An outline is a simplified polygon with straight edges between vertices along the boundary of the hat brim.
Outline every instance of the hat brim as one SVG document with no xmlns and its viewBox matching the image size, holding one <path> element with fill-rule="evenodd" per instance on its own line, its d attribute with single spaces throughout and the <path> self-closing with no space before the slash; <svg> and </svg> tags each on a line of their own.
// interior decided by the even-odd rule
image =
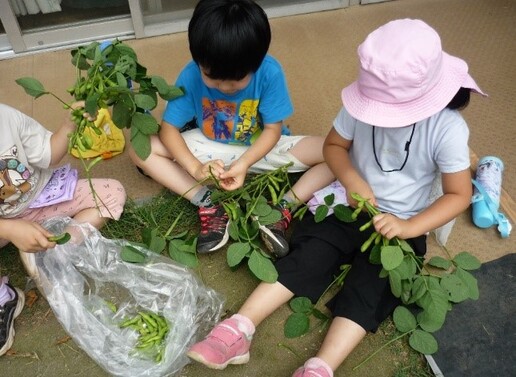
<svg viewBox="0 0 516 377">
<path fill-rule="evenodd" d="M 423 95 L 416 99 L 400 103 L 388 103 L 370 99 L 362 94 L 357 81 L 344 88 L 341 94 L 343 104 L 347 111 L 356 119 L 375 126 L 389 128 L 395 128 L 407 126 L 427 118 L 444 109 L 453 98 L 461 87 L 469 88 L 480 94 L 485 95 L 478 86 L 468 72 L 468 67 L 465 61 L 443 52 L 443 69 L 441 77 L 435 85 Z"/>
</svg>

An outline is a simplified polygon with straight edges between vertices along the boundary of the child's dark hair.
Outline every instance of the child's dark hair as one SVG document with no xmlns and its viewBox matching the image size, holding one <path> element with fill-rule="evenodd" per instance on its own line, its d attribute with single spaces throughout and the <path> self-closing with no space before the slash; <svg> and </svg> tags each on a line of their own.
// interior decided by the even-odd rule
<svg viewBox="0 0 516 377">
<path fill-rule="evenodd" d="M 461 87 L 454 97 L 449 103 L 449 104 L 445 107 L 452 110 L 462 110 L 468 106 L 470 99 L 470 97 L 471 89 L 467 88 Z"/>
<path fill-rule="evenodd" d="M 212 79 L 227 80 L 240 80 L 250 73 L 257 71 L 267 53 L 271 39 L 271 31 L 267 16 L 263 9 L 252 0 L 201 0 L 196 6 L 189 24 L 188 33 L 191 54 L 194 61 L 205 70 L 207 75 Z"/>
</svg>

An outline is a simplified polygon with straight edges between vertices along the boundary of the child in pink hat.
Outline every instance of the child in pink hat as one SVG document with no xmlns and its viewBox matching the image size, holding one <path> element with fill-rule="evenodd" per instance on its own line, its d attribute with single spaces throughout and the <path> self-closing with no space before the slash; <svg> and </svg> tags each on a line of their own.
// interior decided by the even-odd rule
<svg viewBox="0 0 516 377">
<path fill-rule="evenodd" d="M 349 194 L 357 193 L 379 208 L 382 213 L 373 218 L 374 229 L 359 231 L 360 227 L 370 219 L 363 213 L 352 223 L 341 222 L 333 214 L 317 224 L 309 213 L 296 227 L 290 241 L 291 253 L 275 263 L 280 277 L 276 283 L 260 283 L 236 314 L 217 325 L 205 339 L 192 347 L 187 355 L 211 368 L 222 369 L 229 364 L 242 364 L 248 361 L 250 344 L 256 326 L 277 309 L 295 296 L 308 297 L 315 303 L 337 275 L 342 264 L 352 265 L 342 288 L 328 304 L 334 319 L 317 354 L 294 372 L 293 377 L 307 376 L 330 377 L 368 332 L 375 332 L 381 322 L 386 319 L 400 302 L 392 293 L 388 279 L 378 277 L 382 266 L 369 263 L 370 250 L 360 253 L 361 246 L 375 230 L 389 239 L 396 237 L 406 240 L 418 256 L 424 256 L 426 249 L 426 234 L 456 217 L 469 206 L 472 193 L 467 126 L 459 111 L 468 105 L 471 91 L 483 94 L 470 75 L 465 62 L 442 51 L 440 39 L 436 31 L 421 20 L 402 19 L 389 22 L 371 33 L 358 48 L 360 67 L 358 79 L 342 91 L 343 107 L 335 119 L 324 145 L 324 155 L 328 165 L 346 191 L 346 204 L 354 208 L 357 204 Z M 428 200 L 433 180 L 438 172 L 442 175 L 443 195 L 429 206 Z"/>
</svg>

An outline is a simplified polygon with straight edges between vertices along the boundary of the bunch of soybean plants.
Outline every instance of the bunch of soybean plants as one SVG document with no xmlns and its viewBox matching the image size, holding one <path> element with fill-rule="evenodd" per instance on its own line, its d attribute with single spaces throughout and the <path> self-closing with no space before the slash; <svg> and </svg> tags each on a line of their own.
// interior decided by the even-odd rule
<svg viewBox="0 0 516 377">
<path fill-rule="evenodd" d="M 72 118 L 77 127 L 75 131 L 69 135 L 69 150 L 76 148 L 79 154 L 91 148 L 93 140 L 84 132 L 87 127 L 91 128 L 98 136 L 104 132 L 84 116 L 85 112 L 93 115 L 97 114 L 98 109 L 112 107 L 112 120 L 119 129 L 130 128 L 131 132 L 130 141 L 137 155 L 142 159 L 146 159 L 150 153 L 150 136 L 159 132 L 159 125 L 150 112 L 158 105 L 158 96 L 168 101 L 183 95 L 183 89 L 168 84 L 161 76 L 147 75 L 147 69 L 138 62 L 137 55 L 133 49 L 119 40 L 115 40 L 104 48 L 97 42 L 93 42 L 87 45 L 79 47 L 71 51 L 72 58 L 71 62 L 75 68 L 76 76 L 74 84 L 66 91 L 73 96 L 74 101 L 85 101 L 85 108 L 77 108 L 72 110 Z M 65 109 L 70 109 L 71 105 L 46 89 L 41 82 L 34 78 L 24 77 L 16 80 L 19 85 L 23 87 L 27 94 L 37 98 L 47 94 L 51 95 L 63 104 Z"/>
<path fill-rule="evenodd" d="M 396 237 L 389 239 L 374 231 L 361 247 L 362 253 L 371 249 L 369 261 L 382 266 L 380 277 L 389 279 L 392 293 L 403 303 L 394 310 L 393 321 L 400 335 L 376 351 L 354 369 L 359 367 L 383 348 L 392 342 L 407 336 L 409 345 L 415 350 L 424 354 L 432 354 L 438 351 L 438 343 L 432 334 L 443 326 L 447 313 L 452 309 L 453 305 L 469 299 L 477 300 L 479 296 L 477 280 L 469 271 L 479 269 L 481 264 L 477 258 L 465 251 L 452 256 L 445 247 L 447 258 L 435 256 L 425 263 L 423 258 L 416 255 L 411 246 L 406 241 Z M 373 217 L 381 212 L 367 200 L 353 192 L 352 197 L 359 203 L 354 211 L 342 204 L 334 204 L 334 195 L 330 195 L 325 198 L 325 203 L 316 209 L 315 221 L 322 221 L 332 207 L 338 220 L 349 222 L 355 221 L 361 211 L 365 211 L 370 215 L 371 220 L 359 229 L 364 230 L 371 226 Z"/>
<path fill-rule="evenodd" d="M 260 238 L 260 227 L 270 225 L 282 219 L 282 213 L 275 207 L 291 187 L 288 174 L 288 169 L 292 164 L 290 163 L 271 171 L 258 174 L 251 176 L 241 188 L 233 191 L 225 191 L 215 182 L 217 187 L 212 194 L 212 201 L 223 206 L 229 218 L 229 236 L 234 241 L 227 249 L 227 263 L 231 268 L 235 268 L 246 260 L 249 268 L 253 275 L 262 281 L 271 283 L 276 281 L 278 276 L 277 270 L 272 262 L 273 257 L 266 250 Z M 295 213 L 294 217 L 301 217 L 308 207 L 302 207 Z"/>
</svg>

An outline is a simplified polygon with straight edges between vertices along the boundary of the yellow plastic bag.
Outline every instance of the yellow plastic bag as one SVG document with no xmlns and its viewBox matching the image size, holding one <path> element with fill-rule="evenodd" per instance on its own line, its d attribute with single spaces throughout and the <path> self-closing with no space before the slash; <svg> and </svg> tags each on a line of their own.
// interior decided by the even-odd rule
<svg viewBox="0 0 516 377">
<path fill-rule="evenodd" d="M 89 126 L 85 128 L 84 133 L 90 136 L 93 141 L 92 147 L 89 150 L 83 151 L 79 154 L 76 148 L 71 149 L 71 153 L 74 157 L 93 158 L 101 155 L 104 159 L 108 159 L 123 152 L 125 145 L 125 138 L 123 133 L 113 122 L 110 114 L 107 109 L 102 108 L 98 112 L 97 118 L 94 123 L 99 128 L 103 131 L 101 135 L 97 135 Z"/>
</svg>

